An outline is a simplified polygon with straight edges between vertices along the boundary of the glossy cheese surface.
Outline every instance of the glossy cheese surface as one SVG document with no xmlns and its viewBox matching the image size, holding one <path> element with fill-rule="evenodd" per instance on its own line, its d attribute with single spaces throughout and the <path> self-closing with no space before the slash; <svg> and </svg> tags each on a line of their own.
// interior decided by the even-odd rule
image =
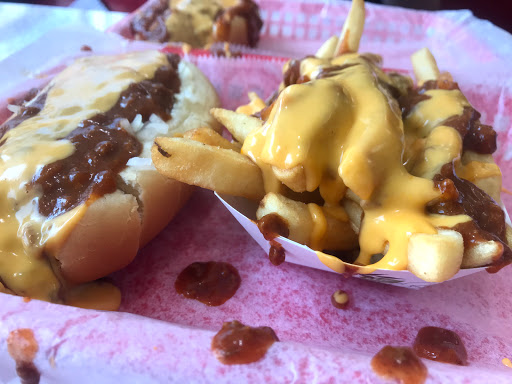
<svg viewBox="0 0 512 384">
<path fill-rule="evenodd" d="M 408 268 L 408 238 L 415 233 L 436 234 L 438 227 L 451 227 L 470 218 L 464 215 L 448 217 L 428 215 L 425 208 L 427 203 L 440 195 L 432 180 L 423 174 L 413 175 L 405 168 L 403 154 L 406 137 L 399 107 L 386 88 L 394 85 L 393 78 L 384 73 L 372 58 L 356 54 L 348 54 L 332 59 L 307 58 L 301 61 L 301 76 L 306 76 L 311 81 L 290 85 L 282 90 L 267 120 L 261 129 L 251 133 L 244 142 L 242 152 L 258 163 L 267 167 L 266 178 L 276 178 L 297 192 L 319 190 L 325 202 L 324 209 L 337 208 L 348 187 L 361 201 L 365 216 L 359 233 L 360 253 L 355 263 L 367 266 L 373 254 L 386 254 L 383 258 L 371 267 L 400 270 Z M 405 122 L 414 139 L 422 140 L 446 118 L 460 114 L 468 103 L 460 92 L 433 90 L 431 99 L 421 102 Z M 309 205 L 313 222 L 313 248 L 319 251 L 323 250 L 321 242 L 326 226 L 319 207 Z M 456 141 L 451 147 L 436 151 L 430 158 L 440 166 L 461 152 Z M 431 146 L 438 144 L 434 135 Z M 321 260 L 328 263 L 328 257 L 321 256 Z M 328 76 L 321 75 L 327 70 Z"/>
</svg>

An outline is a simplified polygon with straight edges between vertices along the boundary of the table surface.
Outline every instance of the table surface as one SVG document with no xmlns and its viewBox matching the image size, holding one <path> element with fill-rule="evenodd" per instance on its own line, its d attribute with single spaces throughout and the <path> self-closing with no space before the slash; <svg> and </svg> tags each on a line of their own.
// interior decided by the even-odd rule
<svg viewBox="0 0 512 384">
<path fill-rule="evenodd" d="M 63 7 L 21 4 L 7 3 L 0 3 L 0 37 L 0 62 L 17 51 L 35 41 L 47 32 L 57 27 L 74 26 L 88 26 L 100 31 L 103 31 L 123 18 L 127 14 L 120 12 L 112 12 L 103 10 L 91 9 L 80 9 L 72 7 Z"/>
</svg>

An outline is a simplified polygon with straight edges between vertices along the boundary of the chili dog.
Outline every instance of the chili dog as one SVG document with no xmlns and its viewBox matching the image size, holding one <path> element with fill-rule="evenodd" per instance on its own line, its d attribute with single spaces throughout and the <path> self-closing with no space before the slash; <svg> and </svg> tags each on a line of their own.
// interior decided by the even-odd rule
<svg viewBox="0 0 512 384">
<path fill-rule="evenodd" d="M 130 25 L 132 32 L 136 40 L 145 40 L 163 42 L 181 42 L 189 44 L 195 47 L 202 47 L 215 42 L 226 42 L 240 44 L 255 47 L 259 40 L 260 31 L 263 25 L 258 6 L 253 0 L 155 0 L 149 3 L 136 13 Z"/>
<path fill-rule="evenodd" d="M 59 74 L 31 100 L 20 106 L 15 114 L 0 126 L 0 290 L 42 300 L 80 305 L 81 298 L 90 302 L 82 305 L 114 309 L 116 303 L 102 303 L 100 296 L 114 297 L 117 303 L 119 295 L 115 289 L 104 284 L 89 285 L 87 290 L 78 284 L 91 282 L 123 267 L 132 261 L 138 250 L 162 230 L 186 201 L 191 192 L 190 186 L 164 178 L 157 173 L 150 160 L 150 148 L 156 135 L 168 136 L 201 126 L 219 127 L 208 114 L 209 108 L 218 104 L 218 98 L 212 86 L 197 68 L 174 55 L 167 55 L 157 51 L 146 51 L 114 56 L 93 56 L 79 59 Z"/>
</svg>

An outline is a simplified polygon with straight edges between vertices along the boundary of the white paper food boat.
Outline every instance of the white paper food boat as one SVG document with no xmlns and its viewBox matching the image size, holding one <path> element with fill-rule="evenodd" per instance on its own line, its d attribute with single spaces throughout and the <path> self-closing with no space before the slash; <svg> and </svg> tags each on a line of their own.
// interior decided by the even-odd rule
<svg viewBox="0 0 512 384">
<path fill-rule="evenodd" d="M 286 256 L 285 261 L 304 266 L 327 271 L 339 273 L 343 273 L 346 267 L 357 267 L 350 264 L 346 263 L 333 256 L 328 256 L 321 260 L 315 251 L 308 247 L 283 237 L 277 237 L 276 241 L 281 244 L 285 251 Z M 251 201 L 241 197 L 237 197 L 226 195 L 220 195 L 216 193 L 215 194 L 223 204 L 259 245 L 268 254 L 270 247 L 269 241 L 265 239 L 257 227 L 255 214 L 257 207 L 257 203 Z M 402 270 L 398 271 L 392 270 L 378 269 L 364 273 L 355 273 L 351 276 L 358 278 L 403 287 L 414 289 L 418 289 L 440 283 L 427 282 L 419 278 L 407 270 Z M 478 267 L 480 268 L 462 269 L 450 279 L 448 281 L 484 271 L 487 267 Z M 507 223 L 510 223 L 509 215 L 502 204 L 505 214 Z"/>
</svg>

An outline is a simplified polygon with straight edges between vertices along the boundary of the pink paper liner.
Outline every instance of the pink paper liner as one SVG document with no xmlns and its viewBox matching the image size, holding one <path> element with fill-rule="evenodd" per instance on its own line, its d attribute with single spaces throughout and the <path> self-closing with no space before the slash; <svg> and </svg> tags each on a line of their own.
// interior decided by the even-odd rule
<svg viewBox="0 0 512 384">
<path fill-rule="evenodd" d="M 413 291 L 344 277 L 285 263 L 279 267 L 272 266 L 266 256 L 209 191 L 197 191 L 186 207 L 161 235 L 143 250 L 133 264 L 112 276 L 124 293 L 121 310 L 147 317 L 139 317 L 124 313 L 89 311 L 36 301 L 26 303 L 20 298 L 1 294 L 2 308 L 0 319 L 0 379 L 14 377 L 14 362 L 6 357 L 5 340 L 10 330 L 22 327 L 32 328 L 41 347 L 35 362 L 48 382 L 57 382 L 73 375 L 78 379 L 105 382 L 120 378 L 126 382 L 192 382 L 293 382 L 310 382 L 315 377 L 318 382 L 379 382 L 369 368 L 369 360 L 383 345 L 411 345 L 419 327 L 433 325 L 453 329 L 461 336 L 467 348 L 470 367 L 461 367 L 427 362 L 430 382 L 507 383 L 512 372 L 501 364 L 501 358 L 512 355 L 510 315 L 512 304 L 509 296 L 503 293 L 512 277 L 512 269 L 506 269 L 495 275 L 482 273 L 418 291 Z M 178 273 L 192 261 L 224 260 L 236 266 L 242 278 L 242 285 L 234 297 L 221 307 L 209 307 L 178 295 L 172 287 Z M 273 346 L 261 362 L 244 366 L 224 366 L 216 361 L 209 350 L 211 338 L 224 321 L 234 319 L 253 325 L 268 325 L 274 329 L 281 341 Z M 342 288 L 350 294 L 351 302 L 348 310 L 338 310 L 330 304 L 330 293 Z"/>
</svg>

